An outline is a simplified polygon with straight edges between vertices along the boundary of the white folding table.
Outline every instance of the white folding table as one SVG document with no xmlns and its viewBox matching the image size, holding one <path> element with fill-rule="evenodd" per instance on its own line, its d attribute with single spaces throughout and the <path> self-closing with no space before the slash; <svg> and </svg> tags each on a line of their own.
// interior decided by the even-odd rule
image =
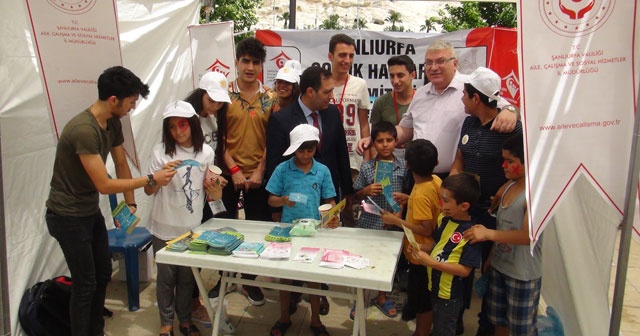
<svg viewBox="0 0 640 336">
<path fill-rule="evenodd" d="M 223 302 L 228 284 L 233 283 L 283 290 L 350 299 L 356 301 L 356 312 L 352 335 L 366 335 L 364 301 L 364 289 L 391 292 L 398 257 L 401 252 L 402 232 L 340 227 L 336 229 L 321 229 L 312 237 L 292 237 L 292 250 L 291 259 L 282 261 L 242 258 L 227 256 L 192 254 L 186 252 L 173 252 L 162 249 L 156 255 L 156 262 L 191 267 L 208 313 L 212 318 L 214 312 L 208 299 L 199 268 L 218 270 L 222 271 L 219 302 Z M 315 247 L 331 249 L 342 249 L 369 259 L 370 266 L 360 270 L 347 267 L 338 270 L 319 266 L 322 250 L 311 264 L 291 261 L 301 247 Z M 244 234 L 246 242 L 264 242 L 264 237 L 276 223 L 255 221 L 220 219 L 211 219 L 194 230 L 199 232 L 227 227 L 231 227 Z M 254 280 L 236 278 L 230 274 L 236 272 L 278 278 L 325 283 L 353 288 L 356 291 L 347 293 L 330 290 L 315 289 Z M 222 310 L 218 309 L 213 320 L 213 335 L 218 335 Z"/>
</svg>

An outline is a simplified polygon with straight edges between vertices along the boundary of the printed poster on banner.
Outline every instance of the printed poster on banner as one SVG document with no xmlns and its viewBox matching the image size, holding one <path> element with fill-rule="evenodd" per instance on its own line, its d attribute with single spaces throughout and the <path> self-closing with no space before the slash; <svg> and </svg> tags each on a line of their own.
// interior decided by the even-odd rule
<svg viewBox="0 0 640 336">
<path fill-rule="evenodd" d="M 37 57 L 40 66 L 44 89 L 52 119 L 52 126 L 57 139 L 68 121 L 93 103 L 97 96 L 97 79 L 104 70 L 115 65 L 122 65 L 115 1 L 99 1 L 95 0 L 77 1 L 44 1 L 26 0 L 27 8 L 35 42 Z M 139 166 L 129 116 L 121 118 L 125 140 L 124 146 L 127 153 L 137 167 Z"/>
<path fill-rule="evenodd" d="M 519 84 L 517 64 L 517 56 L 516 31 L 512 29 L 496 28 L 481 28 L 442 34 L 397 33 L 349 30 L 342 32 L 355 39 L 356 45 L 356 56 L 350 74 L 366 80 L 371 102 L 381 95 L 392 90 L 386 63 L 389 57 L 399 55 L 409 55 L 416 65 L 416 78 L 413 83 L 416 88 L 424 85 L 424 56 L 428 45 L 439 39 L 447 40 L 453 44 L 459 59 L 459 70 L 463 73 L 469 73 L 479 66 L 486 66 L 491 68 L 503 77 L 503 88 L 502 95 L 513 104 L 518 105 L 519 97 Z M 267 47 L 267 55 L 263 70 L 264 83 L 272 86 L 277 72 L 287 60 L 294 59 L 301 62 L 303 69 L 313 65 L 318 65 L 330 70 L 331 64 L 328 58 L 328 41 L 337 32 L 324 30 L 257 30 L 256 35 Z"/>
<path fill-rule="evenodd" d="M 234 81 L 236 77 L 235 64 L 235 48 L 233 36 L 233 21 L 227 21 L 225 22 L 214 23 L 199 25 L 193 25 L 188 27 L 191 43 L 191 51 L 193 68 L 193 87 L 197 89 L 201 76 L 209 71 L 216 71 L 224 74 L 229 82 Z"/>
<path fill-rule="evenodd" d="M 633 77 L 634 21 L 634 1 L 597 0 L 589 1 L 560 0 L 556 1 L 536 0 L 532 1 L 520 1 L 521 52 L 520 59 L 522 86 L 522 112 L 526 144 L 527 187 L 529 204 L 530 234 L 534 244 L 566 195 L 571 191 L 576 181 L 581 178 L 588 180 L 595 190 L 622 215 L 633 131 L 636 83 Z"/>
</svg>

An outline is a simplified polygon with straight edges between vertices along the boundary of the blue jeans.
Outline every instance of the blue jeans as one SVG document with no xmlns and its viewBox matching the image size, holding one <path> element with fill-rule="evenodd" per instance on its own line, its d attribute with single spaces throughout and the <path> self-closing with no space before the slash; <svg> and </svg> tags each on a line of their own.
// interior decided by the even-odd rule
<svg viewBox="0 0 640 336">
<path fill-rule="evenodd" d="M 107 285 L 111 278 L 112 267 L 110 254 L 108 248 L 108 237 L 103 216 L 100 212 L 84 217 L 76 217 L 60 216 L 47 209 L 46 220 L 49 233 L 57 240 L 64 254 L 72 279 L 72 290 L 70 304 L 70 315 L 72 336 L 96 336 L 104 334 L 104 328 L 103 309 L 105 301 Z"/>
</svg>

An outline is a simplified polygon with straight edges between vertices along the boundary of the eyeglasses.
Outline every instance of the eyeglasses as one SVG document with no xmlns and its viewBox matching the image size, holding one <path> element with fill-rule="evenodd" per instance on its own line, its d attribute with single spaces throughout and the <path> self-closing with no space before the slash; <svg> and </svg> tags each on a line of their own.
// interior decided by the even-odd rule
<svg viewBox="0 0 640 336">
<path fill-rule="evenodd" d="M 441 58 L 434 61 L 432 60 L 426 60 L 425 62 L 425 66 L 430 67 L 435 65 L 439 66 L 443 66 L 446 63 L 450 61 L 455 59 L 455 57 L 451 57 L 449 58 Z"/>
</svg>

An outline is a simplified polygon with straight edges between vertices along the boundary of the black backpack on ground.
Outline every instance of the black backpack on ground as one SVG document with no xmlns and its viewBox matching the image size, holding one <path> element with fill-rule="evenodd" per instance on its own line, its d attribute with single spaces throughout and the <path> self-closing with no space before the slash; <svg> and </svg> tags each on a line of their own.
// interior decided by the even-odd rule
<svg viewBox="0 0 640 336">
<path fill-rule="evenodd" d="M 64 276 L 59 276 L 35 284 L 24 293 L 19 306 L 19 320 L 22 327 L 26 334 L 30 336 L 64 336 L 71 335 L 69 305 L 70 305 L 72 278 Z M 113 313 L 104 306 L 103 315 L 109 317 L 113 316 Z"/>
<path fill-rule="evenodd" d="M 70 321 L 69 306 L 71 294 L 71 278 L 64 276 L 61 276 L 39 282 L 34 285 L 25 292 L 21 300 L 19 308 L 19 320 L 22 327 L 26 334 L 32 336 L 58 336 L 71 335 L 70 326 Z"/>
</svg>

